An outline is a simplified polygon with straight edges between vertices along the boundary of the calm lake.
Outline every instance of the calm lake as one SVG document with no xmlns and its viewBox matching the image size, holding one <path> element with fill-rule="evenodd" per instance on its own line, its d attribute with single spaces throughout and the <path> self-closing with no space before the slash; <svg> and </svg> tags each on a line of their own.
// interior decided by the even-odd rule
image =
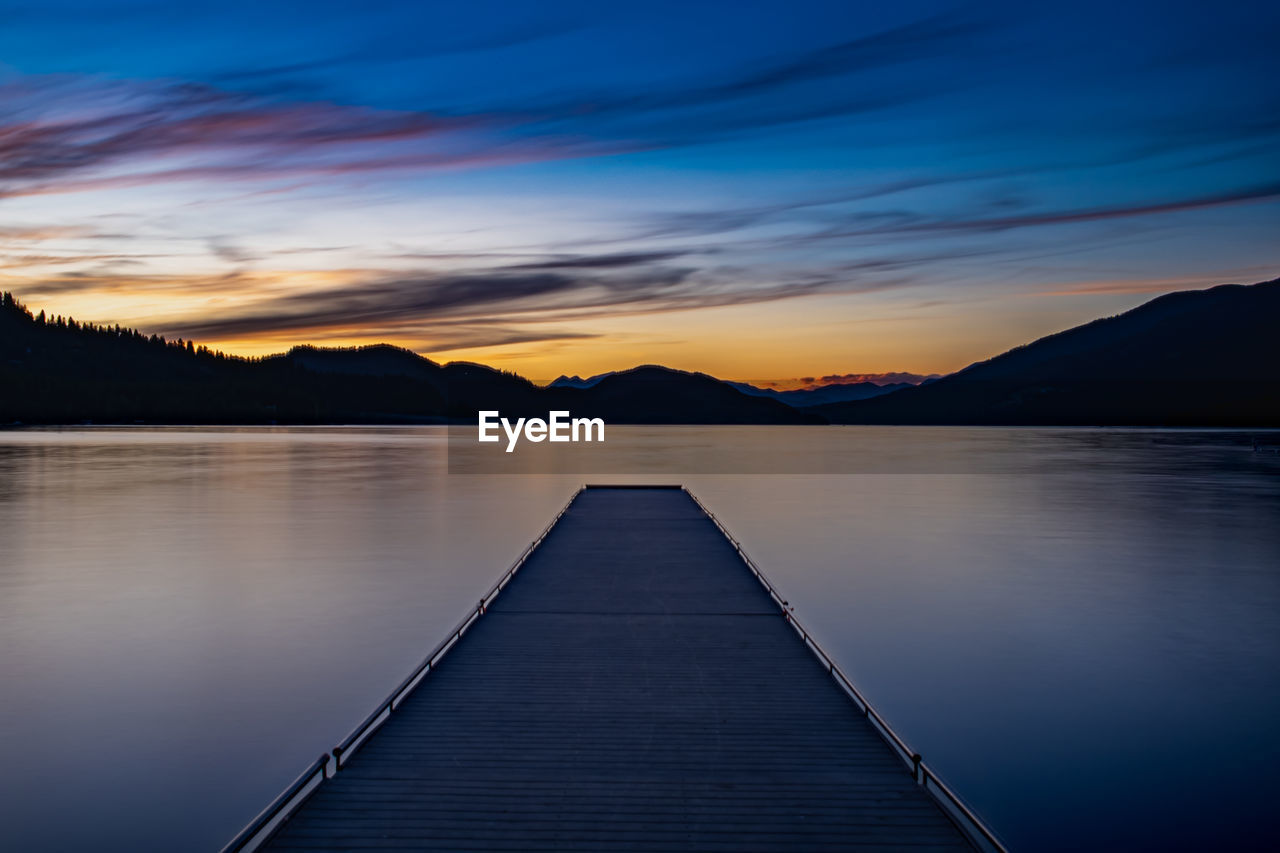
<svg viewBox="0 0 1280 853">
<path fill-rule="evenodd" d="M 607 447 L 612 482 L 684 482 L 733 531 L 875 706 L 1016 851 L 1082 850 L 1279 849 L 1280 669 L 1280 459 L 1277 433 L 856 427 L 610 428 Z M 310 762 L 343 738 L 455 623 L 589 476 L 462 474 L 443 427 L 416 428 L 99 428 L 0 432 L 0 850 L 217 850 Z"/>
</svg>

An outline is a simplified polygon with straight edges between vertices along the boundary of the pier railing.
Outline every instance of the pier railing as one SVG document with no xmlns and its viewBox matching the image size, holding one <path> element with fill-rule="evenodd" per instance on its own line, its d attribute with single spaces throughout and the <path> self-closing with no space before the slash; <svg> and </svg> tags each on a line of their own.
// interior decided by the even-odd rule
<svg viewBox="0 0 1280 853">
<path fill-rule="evenodd" d="M 591 486 L 580 487 L 564 506 L 442 642 L 433 649 L 401 684 L 386 697 L 340 744 L 318 758 L 224 848 L 221 853 L 238 853 L 258 849 L 325 781 L 338 773 L 353 753 L 394 714 L 395 710 L 478 620 L 553 529 L 583 490 Z M 1005 847 L 974 811 L 940 778 L 871 705 L 842 670 L 793 615 L 792 608 L 717 516 L 684 486 L 664 486 L 683 489 L 729 541 L 746 567 L 751 571 L 810 650 L 886 742 L 911 769 L 916 782 L 930 792 L 948 818 L 982 850 L 992 853 L 1008 853 Z"/>
<path fill-rule="evenodd" d="M 391 717 L 395 710 L 478 620 L 534 552 L 585 488 L 580 486 L 552 520 L 480 599 L 478 603 L 399 685 L 337 746 L 314 762 L 223 849 L 221 853 L 237 853 L 254 850 L 270 838 L 283 822 L 300 807 L 324 781 L 339 772 L 352 754 Z"/>
<path fill-rule="evenodd" d="M 951 821 L 982 850 L 992 853 L 1007 853 L 1007 849 L 976 813 L 923 760 L 922 756 L 907 744 L 862 694 L 829 654 L 819 645 L 793 615 L 792 608 L 717 516 L 686 488 L 686 492 L 734 547 L 739 557 L 765 589 L 782 612 L 788 623 L 860 711 L 911 770 L 917 783 L 929 791 Z"/>
</svg>

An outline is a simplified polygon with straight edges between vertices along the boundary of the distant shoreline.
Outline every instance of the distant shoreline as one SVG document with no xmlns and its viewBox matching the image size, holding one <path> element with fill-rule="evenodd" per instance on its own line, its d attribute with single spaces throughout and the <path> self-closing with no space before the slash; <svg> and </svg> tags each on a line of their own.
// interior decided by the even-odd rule
<svg viewBox="0 0 1280 853">
<path fill-rule="evenodd" d="M 1093 423 L 872 423 L 860 424 L 844 423 L 770 424 L 683 422 L 610 422 L 609 427 L 757 427 L 854 428 L 863 427 L 965 429 L 1006 429 L 1115 430 L 1280 433 L 1280 425 L 1225 424 Z M 34 429 L 103 428 L 167 428 L 312 427 L 316 428 L 335 427 L 353 428 L 374 427 L 462 426 L 476 428 L 475 420 L 424 418 L 417 420 L 350 420 L 279 422 L 253 421 L 233 422 L 133 421 L 129 422 L 89 421 L 45 422 L 13 422 L 0 424 L 0 432 Z"/>
<path fill-rule="evenodd" d="M 511 417 L 536 417 L 557 409 L 612 424 L 1070 426 L 1225 428 L 1255 429 L 1280 426 L 1280 347 L 1273 332 L 1280 319 L 1280 279 L 1252 285 L 1230 285 L 1163 295 L 1127 312 L 1050 335 L 933 381 L 899 387 L 843 385 L 783 394 L 653 364 L 543 388 L 515 374 L 472 363 L 439 364 L 410 351 L 386 345 L 329 350 L 297 346 L 284 355 L 250 361 L 130 330 L 35 315 L 6 293 L 0 301 L 0 421 L 23 424 L 130 424 L 199 423 L 237 425 L 304 424 L 473 424 L 477 411 L 498 410 Z"/>
</svg>

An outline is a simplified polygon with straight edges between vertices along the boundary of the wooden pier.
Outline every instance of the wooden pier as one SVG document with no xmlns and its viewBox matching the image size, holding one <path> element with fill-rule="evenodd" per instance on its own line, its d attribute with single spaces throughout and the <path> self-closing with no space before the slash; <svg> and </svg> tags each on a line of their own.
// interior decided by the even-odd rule
<svg viewBox="0 0 1280 853">
<path fill-rule="evenodd" d="M 231 845 L 228 850 L 627 850 L 669 851 L 860 850 L 944 851 L 1000 849 L 998 842 L 907 748 L 796 623 L 778 595 L 709 512 L 681 487 L 586 487 L 442 646 L 332 756 L 326 755 Z"/>
</svg>

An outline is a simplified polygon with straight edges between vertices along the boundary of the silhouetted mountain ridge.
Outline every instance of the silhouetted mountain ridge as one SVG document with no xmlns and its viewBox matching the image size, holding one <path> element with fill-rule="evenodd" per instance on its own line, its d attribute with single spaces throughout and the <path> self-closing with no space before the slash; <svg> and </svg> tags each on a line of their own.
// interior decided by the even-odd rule
<svg viewBox="0 0 1280 853">
<path fill-rule="evenodd" d="M 655 365 L 645 365 L 628 370 L 608 374 L 587 388 L 567 388 L 547 389 L 552 399 L 563 400 L 562 408 L 592 417 L 602 417 L 608 422 L 643 424 L 655 423 L 758 424 L 802 424 L 825 423 L 823 419 L 770 399 L 743 394 L 729 384 L 706 374 L 681 371 Z"/>
<path fill-rule="evenodd" d="M 308 345 L 294 346 L 286 354 L 265 357 L 264 362 L 282 361 L 316 373 L 377 376 L 398 376 L 444 384 L 443 366 L 410 350 L 387 344 L 377 344 L 368 346 L 348 348 L 319 348 Z"/>
<path fill-rule="evenodd" d="M 603 379 L 616 373 L 616 371 L 612 371 L 584 378 L 577 375 L 572 376 L 562 375 L 553 380 L 547 387 L 554 388 L 588 388 L 593 386 Z"/>
<path fill-rule="evenodd" d="M 1280 279 L 1253 285 L 1224 285 L 1200 291 L 1183 291 L 1160 296 L 1129 311 L 1048 336 L 924 385 L 870 400 L 819 406 L 816 410 L 835 423 L 1131 425 L 1280 425 L 1280 296 Z"/>
<path fill-rule="evenodd" d="M 903 388 L 915 387 L 909 383 L 901 382 L 880 385 L 869 381 L 865 382 L 828 384 L 813 388 L 788 390 L 781 391 L 739 382 L 726 383 L 746 394 L 774 399 L 797 408 L 803 408 L 844 401 L 868 399 L 890 393 Z"/>
<path fill-rule="evenodd" d="M 708 376 L 650 366 L 612 374 L 591 388 L 544 389 L 515 374 L 475 363 L 453 362 L 444 366 L 410 351 L 388 345 L 325 349 L 300 345 L 283 354 L 254 359 L 216 353 L 190 343 L 145 336 L 135 331 L 34 316 L 7 293 L 0 300 L 0 423 L 129 423 L 364 423 L 470 421 L 481 408 L 515 417 L 545 416 L 549 410 L 565 409 L 577 416 L 602 417 L 613 423 L 805 423 L 822 422 L 774 401 L 751 398 Z"/>
<path fill-rule="evenodd" d="M 0 295 L 0 423 L 146 422 L 151 423 L 373 423 L 470 421 L 481 408 L 529 418 L 558 409 L 615 423 L 801 424 L 806 423 L 1052 424 L 1277 426 L 1280 420 L 1280 286 L 1278 281 L 1167 294 L 1122 314 L 1054 334 L 937 380 L 864 399 L 799 407 L 789 394 L 864 393 L 857 384 L 790 393 L 740 388 L 707 375 L 650 365 L 583 379 L 568 376 L 544 389 L 510 372 L 461 361 L 443 365 L 390 344 L 337 350 L 303 346 L 266 358 L 240 358 L 130 330 L 33 315 L 8 294 Z"/>
</svg>

